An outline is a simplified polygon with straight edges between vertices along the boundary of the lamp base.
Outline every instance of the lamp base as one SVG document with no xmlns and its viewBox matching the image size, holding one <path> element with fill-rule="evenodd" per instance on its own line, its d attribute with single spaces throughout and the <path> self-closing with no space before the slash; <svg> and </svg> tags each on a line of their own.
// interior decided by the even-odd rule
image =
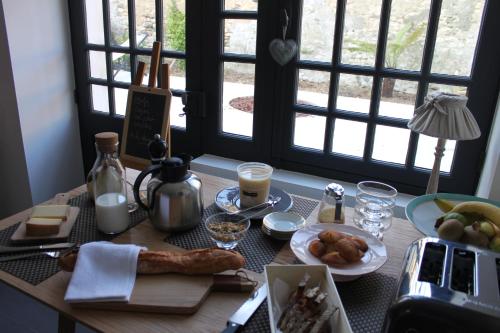
<svg viewBox="0 0 500 333">
<path fill-rule="evenodd" d="M 437 144 L 435 150 L 435 158 L 433 166 L 426 190 L 426 194 L 432 194 L 437 193 L 440 173 L 440 168 L 441 160 L 444 154 L 446 139 L 438 138 Z"/>
</svg>

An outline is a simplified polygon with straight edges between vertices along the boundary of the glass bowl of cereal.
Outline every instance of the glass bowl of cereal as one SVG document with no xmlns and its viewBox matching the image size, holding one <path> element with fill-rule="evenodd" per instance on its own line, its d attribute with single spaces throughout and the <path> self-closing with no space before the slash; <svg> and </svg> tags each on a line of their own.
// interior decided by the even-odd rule
<svg viewBox="0 0 500 333">
<path fill-rule="evenodd" d="M 220 213 L 209 216 L 205 221 L 205 227 L 209 233 L 210 236 L 219 248 L 228 249 L 234 249 L 237 245 L 244 237 L 250 226 L 250 220 L 244 216 L 236 214 L 227 213 Z"/>
</svg>

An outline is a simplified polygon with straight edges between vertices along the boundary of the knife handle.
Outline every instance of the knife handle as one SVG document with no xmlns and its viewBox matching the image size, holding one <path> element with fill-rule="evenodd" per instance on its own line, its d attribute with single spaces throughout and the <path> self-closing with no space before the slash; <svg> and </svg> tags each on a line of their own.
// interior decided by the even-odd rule
<svg viewBox="0 0 500 333">
<path fill-rule="evenodd" d="M 220 333 L 233 333 L 237 332 L 241 325 L 232 322 L 228 322 L 227 327 Z"/>
</svg>

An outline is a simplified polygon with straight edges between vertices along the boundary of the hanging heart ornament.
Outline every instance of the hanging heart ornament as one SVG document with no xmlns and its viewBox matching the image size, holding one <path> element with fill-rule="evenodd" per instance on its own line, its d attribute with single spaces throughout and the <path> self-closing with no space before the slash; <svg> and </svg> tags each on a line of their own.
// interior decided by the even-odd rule
<svg viewBox="0 0 500 333">
<path fill-rule="evenodd" d="M 272 40 L 269 45 L 269 50 L 272 57 L 276 62 L 282 66 L 286 64 L 296 55 L 298 48 L 297 43 L 292 39 L 286 39 L 286 35 L 289 21 L 289 18 L 286 9 L 283 9 L 281 15 L 282 35 L 282 39 L 277 38 Z"/>
<path fill-rule="evenodd" d="M 289 62 L 296 55 L 298 47 L 296 42 L 292 39 L 287 39 L 285 40 L 277 38 L 271 41 L 269 46 L 269 50 L 274 60 L 279 64 L 283 66 Z"/>
</svg>

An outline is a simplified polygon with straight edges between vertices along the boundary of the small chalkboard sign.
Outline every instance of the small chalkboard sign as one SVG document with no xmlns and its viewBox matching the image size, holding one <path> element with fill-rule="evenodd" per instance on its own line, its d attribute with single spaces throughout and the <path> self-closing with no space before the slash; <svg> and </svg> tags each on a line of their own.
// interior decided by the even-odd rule
<svg viewBox="0 0 500 333">
<path fill-rule="evenodd" d="M 170 90 L 147 87 L 134 86 L 132 85 L 129 89 L 127 108 L 124 125 L 120 159 L 125 166 L 136 169 L 141 170 L 150 165 L 150 159 L 148 147 L 148 143 L 152 140 L 155 134 L 160 134 L 161 138 L 166 138 L 169 131 L 169 112 L 172 95 Z"/>
</svg>

